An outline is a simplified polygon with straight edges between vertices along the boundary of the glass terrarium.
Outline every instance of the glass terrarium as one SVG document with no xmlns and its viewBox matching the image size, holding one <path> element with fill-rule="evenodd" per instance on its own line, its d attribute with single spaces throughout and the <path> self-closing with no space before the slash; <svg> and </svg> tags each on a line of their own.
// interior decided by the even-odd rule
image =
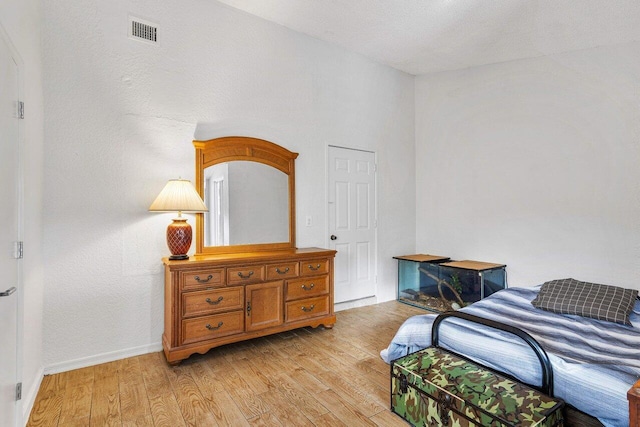
<svg viewBox="0 0 640 427">
<path fill-rule="evenodd" d="M 451 261 L 446 257 L 427 255 L 408 255 L 410 256 L 395 257 L 398 261 L 398 299 L 402 302 L 437 312 L 456 310 L 479 300 L 507 286 L 505 265 L 474 261 Z"/>
</svg>

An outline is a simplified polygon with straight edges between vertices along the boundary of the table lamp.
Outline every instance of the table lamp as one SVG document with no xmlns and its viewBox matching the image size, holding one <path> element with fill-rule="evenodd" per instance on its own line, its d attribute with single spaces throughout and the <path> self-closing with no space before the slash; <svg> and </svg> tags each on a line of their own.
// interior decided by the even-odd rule
<svg viewBox="0 0 640 427">
<path fill-rule="evenodd" d="M 190 247 L 192 239 L 192 228 L 187 222 L 187 218 L 182 217 L 182 212 L 189 212 L 196 213 L 209 211 L 197 192 L 189 180 L 175 179 L 169 181 L 151 205 L 148 211 L 165 212 L 178 212 L 178 217 L 173 219 L 173 222 L 168 226 L 166 234 L 167 244 L 172 254 L 168 259 L 175 260 L 181 260 L 188 259 L 187 253 Z"/>
</svg>

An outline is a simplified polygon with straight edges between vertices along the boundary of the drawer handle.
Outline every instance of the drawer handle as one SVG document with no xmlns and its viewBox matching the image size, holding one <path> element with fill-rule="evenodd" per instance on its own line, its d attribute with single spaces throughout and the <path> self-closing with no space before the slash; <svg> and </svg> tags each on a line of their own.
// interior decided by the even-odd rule
<svg viewBox="0 0 640 427">
<path fill-rule="evenodd" d="M 221 320 L 216 327 L 211 326 L 210 324 L 206 324 L 205 328 L 206 327 L 209 330 L 216 330 L 220 329 L 223 324 L 223 323 Z"/>
<path fill-rule="evenodd" d="M 249 271 L 248 275 L 244 276 L 242 272 L 239 272 L 237 273 L 239 277 L 243 279 L 247 279 L 251 277 L 254 273 L 254 271 Z"/>
<path fill-rule="evenodd" d="M 315 285 L 313 284 L 315 283 L 311 283 L 309 287 L 306 286 L 306 284 L 304 284 L 300 287 L 305 291 L 313 289 Z"/>
<path fill-rule="evenodd" d="M 223 300 L 223 296 L 220 296 L 216 301 L 212 301 L 210 298 L 206 298 L 206 302 L 212 305 L 216 305 L 220 303 Z"/>
<path fill-rule="evenodd" d="M 308 267 L 310 270 L 315 271 L 319 270 L 321 266 L 321 264 L 317 264 L 314 268 L 310 263 L 308 266 Z"/>
<path fill-rule="evenodd" d="M 199 283 L 206 283 L 210 281 L 213 277 L 210 273 L 206 279 L 202 279 L 198 276 L 195 276 L 194 279 Z"/>
<path fill-rule="evenodd" d="M 284 274 L 288 273 L 290 269 L 288 268 L 290 267 L 287 267 L 282 271 L 278 268 L 277 267 L 275 271 L 279 274 Z"/>
<path fill-rule="evenodd" d="M 302 311 L 307 312 L 309 312 L 313 310 L 315 306 L 313 303 L 309 308 L 308 308 L 304 306 L 301 307 Z"/>
</svg>

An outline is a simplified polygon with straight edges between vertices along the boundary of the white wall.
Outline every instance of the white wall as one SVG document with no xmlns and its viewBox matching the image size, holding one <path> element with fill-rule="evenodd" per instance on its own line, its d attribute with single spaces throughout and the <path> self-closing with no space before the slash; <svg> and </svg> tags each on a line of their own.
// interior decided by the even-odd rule
<svg viewBox="0 0 640 427">
<path fill-rule="evenodd" d="M 20 403 L 26 420 L 39 386 L 43 368 L 42 329 L 43 307 L 42 229 L 43 104 L 42 71 L 42 53 L 40 41 L 42 12 L 40 0 L 22 0 L 20 1 L 0 2 L 0 23 L 8 35 L 20 58 L 21 99 L 25 104 L 25 118 L 21 125 L 21 134 L 23 162 L 23 233 L 24 247 L 22 300 L 23 304 L 23 343 L 19 363 L 20 374 L 23 384 L 23 399 Z"/>
<path fill-rule="evenodd" d="M 158 349 L 163 326 L 163 280 L 160 258 L 169 254 L 163 237 L 172 214 L 152 214 L 146 210 L 168 179 L 179 176 L 194 179 L 194 150 L 191 143 L 197 123 L 210 123 L 209 137 L 242 134 L 268 139 L 300 154 L 297 161 L 297 242 L 299 246 L 327 246 L 326 153 L 328 144 L 376 150 L 379 160 L 379 300 L 395 298 L 395 265 L 392 255 L 411 252 L 415 249 L 414 78 L 354 54 L 221 5 L 212 0 L 189 0 L 180 2 L 63 0 L 43 3 L 45 14 L 44 44 L 45 84 L 45 254 L 46 258 L 45 361 L 49 373 Z M 159 24 L 158 47 L 126 39 L 128 13 Z M 303 226 L 306 215 L 313 215 L 313 227 Z"/>
<path fill-rule="evenodd" d="M 417 249 L 422 252 L 446 255 L 454 258 L 506 263 L 510 286 L 532 286 L 550 279 L 567 277 L 640 289 L 640 42 L 419 77 L 416 81 L 417 202 Z"/>
</svg>

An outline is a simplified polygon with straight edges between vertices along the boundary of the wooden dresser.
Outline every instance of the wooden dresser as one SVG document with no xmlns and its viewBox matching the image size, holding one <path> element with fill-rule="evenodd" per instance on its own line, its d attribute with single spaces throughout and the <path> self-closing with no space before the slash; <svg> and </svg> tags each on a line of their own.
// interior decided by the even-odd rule
<svg viewBox="0 0 640 427">
<path fill-rule="evenodd" d="M 314 248 L 272 252 L 261 252 L 195 256 L 183 261 L 174 261 L 164 258 L 165 272 L 165 304 L 163 346 L 167 361 L 172 364 L 177 363 L 194 353 L 204 353 L 213 348 L 222 345 L 302 327 L 331 327 L 335 324 L 333 281 L 333 262 L 336 251 Z"/>
</svg>

